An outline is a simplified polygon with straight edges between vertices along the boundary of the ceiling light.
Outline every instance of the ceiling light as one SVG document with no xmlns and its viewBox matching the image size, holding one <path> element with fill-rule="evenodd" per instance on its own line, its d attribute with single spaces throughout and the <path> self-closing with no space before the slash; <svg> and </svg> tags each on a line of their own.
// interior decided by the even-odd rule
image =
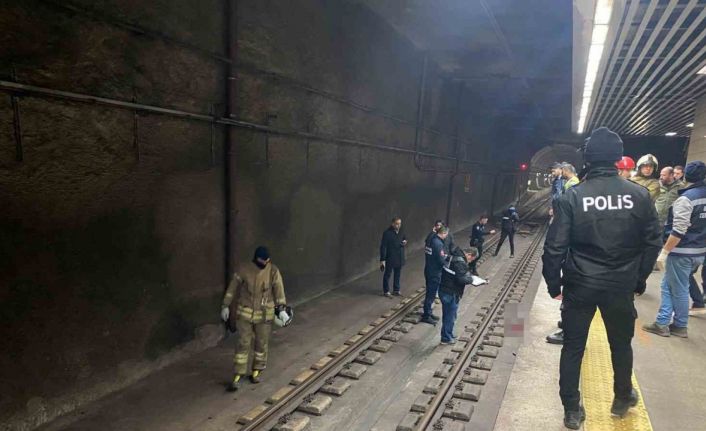
<svg viewBox="0 0 706 431">
<path fill-rule="evenodd" d="M 585 128 L 593 93 L 594 87 L 597 77 L 609 28 L 610 17 L 614 0 L 598 0 L 595 9 L 591 41 L 589 49 L 583 95 L 577 128 L 577 133 L 583 133 Z"/>
<path fill-rule="evenodd" d="M 686 127 L 691 128 L 695 127 L 694 126 L 694 123 L 690 123 L 686 125 Z"/>
<path fill-rule="evenodd" d="M 702 67 L 697 73 L 697 74 L 704 75 L 706 74 L 706 65 Z"/>
<path fill-rule="evenodd" d="M 666 135 L 664 136 L 673 137 L 671 136 L 676 136 L 676 132 L 668 132 L 664 134 Z"/>
</svg>

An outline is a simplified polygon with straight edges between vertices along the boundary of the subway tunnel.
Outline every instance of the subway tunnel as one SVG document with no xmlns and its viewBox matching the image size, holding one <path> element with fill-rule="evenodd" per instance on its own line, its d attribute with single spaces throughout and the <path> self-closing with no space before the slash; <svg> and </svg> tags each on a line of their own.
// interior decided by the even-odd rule
<svg viewBox="0 0 706 431">
<path fill-rule="evenodd" d="M 460 239 L 481 214 L 489 214 L 493 224 L 510 205 L 527 205 L 548 192 L 551 165 L 566 161 L 582 168 L 581 144 L 588 135 L 575 131 L 590 35 L 591 0 L 497 0 L 448 1 L 304 0 L 293 2 L 233 0 L 133 2 L 122 0 L 9 0 L 0 5 L 0 255 L 0 421 L 7 429 L 34 430 L 129 386 L 166 367 L 223 343 L 223 329 L 217 317 L 223 294 L 237 267 L 251 260 L 254 248 L 265 244 L 284 277 L 288 305 L 302 307 L 378 271 L 380 237 L 393 217 L 400 217 L 409 242 L 408 253 L 422 255 L 425 239 L 435 220 L 443 220 Z M 668 164 L 683 164 L 688 150 L 688 133 L 668 138 L 633 130 L 624 137 L 627 155 L 651 152 Z M 320 312 L 331 317 L 341 310 L 327 309 Z"/>
</svg>

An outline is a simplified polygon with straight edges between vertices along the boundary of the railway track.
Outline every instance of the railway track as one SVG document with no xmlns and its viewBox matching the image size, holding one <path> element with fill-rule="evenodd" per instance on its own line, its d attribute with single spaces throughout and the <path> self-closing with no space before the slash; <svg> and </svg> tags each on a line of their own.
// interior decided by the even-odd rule
<svg viewBox="0 0 706 431">
<path fill-rule="evenodd" d="M 309 425 L 309 417 L 298 412 L 318 416 L 322 414 L 332 402 L 332 397 L 341 396 L 350 386 L 352 381 L 359 379 L 369 366 L 373 365 L 387 350 L 416 324 L 421 317 L 417 309 L 425 294 L 425 288 L 420 288 L 365 327 L 341 345 L 294 378 L 289 385 L 277 390 L 265 403 L 254 408 L 240 417 L 238 421 L 241 431 L 263 430 L 288 431 L 303 430 Z M 545 201 L 540 201 L 537 205 L 527 210 L 523 222 L 527 221 L 539 208 L 547 206 Z M 486 242 L 488 251 L 497 244 L 500 235 L 495 235 Z M 491 255 L 486 252 L 479 262 L 481 266 Z M 524 256 L 516 262 L 515 266 L 527 260 Z M 428 421 L 436 417 L 430 415 Z"/>
<path fill-rule="evenodd" d="M 480 385 L 484 380 L 481 370 L 491 371 L 493 357 L 497 356 L 497 348 L 501 347 L 504 328 L 504 313 L 505 305 L 511 302 L 520 302 L 523 297 L 539 259 L 542 244 L 547 228 L 546 224 L 539 229 L 525 253 L 509 270 L 507 280 L 491 303 L 482 307 L 475 321 L 465 328 L 467 334 L 460 342 L 462 348 L 456 350 L 458 356 L 448 368 L 442 372 L 444 376 L 435 394 L 429 397 L 428 406 L 419 406 L 420 402 L 415 403 L 417 410 L 424 410 L 415 421 L 414 413 L 407 419 L 408 425 L 403 424 L 397 429 L 400 431 L 409 429 L 420 430 L 432 429 L 436 431 L 460 429 L 464 429 L 462 424 L 470 420 L 473 410 L 473 401 L 477 401 L 480 395 Z"/>
</svg>

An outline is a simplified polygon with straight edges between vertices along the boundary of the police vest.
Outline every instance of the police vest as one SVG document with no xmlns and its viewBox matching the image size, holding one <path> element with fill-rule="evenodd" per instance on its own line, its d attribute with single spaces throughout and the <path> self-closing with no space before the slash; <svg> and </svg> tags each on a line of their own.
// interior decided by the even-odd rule
<svg viewBox="0 0 706 431">
<path fill-rule="evenodd" d="M 670 255 L 696 257 L 706 255 L 706 186 L 703 182 L 699 182 L 685 189 L 679 191 L 680 198 L 684 197 L 690 200 L 693 208 L 691 214 L 689 227 L 677 246 L 670 253 Z M 673 223 L 673 207 L 670 206 L 666 230 L 671 232 Z"/>
</svg>

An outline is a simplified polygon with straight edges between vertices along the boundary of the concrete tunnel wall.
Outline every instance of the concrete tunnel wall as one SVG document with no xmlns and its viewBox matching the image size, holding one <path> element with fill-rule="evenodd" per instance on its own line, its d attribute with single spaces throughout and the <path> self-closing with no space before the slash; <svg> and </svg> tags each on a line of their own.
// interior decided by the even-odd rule
<svg viewBox="0 0 706 431">
<path fill-rule="evenodd" d="M 13 99 L 6 92 L 0 103 L 0 281 L 0 423 L 25 430 L 131 382 L 172 361 L 217 342 L 222 332 L 217 323 L 225 269 L 224 127 L 202 122 L 27 94 L 16 98 L 22 133 L 21 150 L 15 140 Z M 413 249 L 418 249 L 433 220 L 445 217 L 450 174 L 416 170 L 413 155 L 230 128 L 233 164 L 230 185 L 234 199 L 230 245 L 238 261 L 247 261 L 254 246 L 266 243 L 283 272 L 289 302 L 299 302 L 376 268 L 379 237 L 393 215 L 401 215 Z M 271 1 L 241 0 L 237 9 L 238 47 L 236 117 L 255 123 L 414 150 L 418 92 L 423 54 L 361 5 L 311 0 L 289 4 Z M 0 75 L 7 81 L 201 113 L 223 111 L 226 66 L 206 53 L 153 36 L 137 35 L 119 24 L 131 22 L 213 53 L 225 53 L 223 2 L 175 0 L 144 4 L 120 0 L 55 2 L 43 0 L 9 0 L 0 7 Z M 492 122 L 474 119 L 474 92 L 468 88 L 459 99 L 459 87 L 430 62 L 423 111 L 424 126 L 419 147 L 425 152 L 453 156 L 456 132 L 460 137 L 459 154 L 463 160 L 488 161 L 493 138 Z M 452 227 L 468 226 L 479 213 L 490 209 L 494 189 L 496 210 L 516 197 L 518 181 L 513 176 L 494 176 L 474 166 L 462 164 L 468 173 L 453 177 Z M 420 158 L 425 168 L 453 169 L 453 161 Z"/>
</svg>

